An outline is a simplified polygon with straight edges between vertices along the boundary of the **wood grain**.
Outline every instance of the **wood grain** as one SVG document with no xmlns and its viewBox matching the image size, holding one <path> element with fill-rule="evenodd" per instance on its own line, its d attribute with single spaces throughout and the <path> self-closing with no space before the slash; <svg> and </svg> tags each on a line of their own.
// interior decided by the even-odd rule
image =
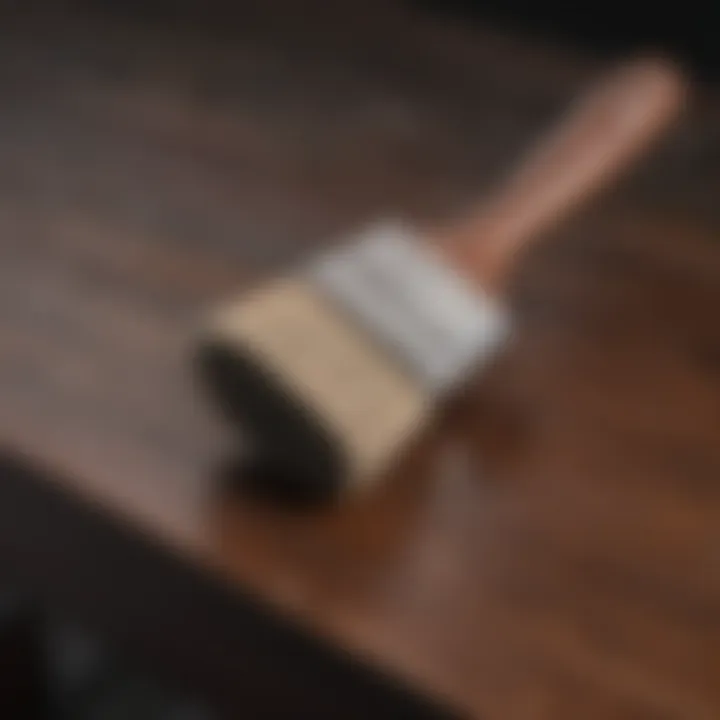
<svg viewBox="0 0 720 720">
<path fill-rule="evenodd" d="M 720 349 L 716 318 L 720 300 L 720 213 L 720 97 L 708 87 L 662 152 L 613 193 L 531 255 L 513 278 L 512 299 L 517 318 L 516 340 L 388 482 L 363 502 L 309 514 L 268 507 L 219 485 L 212 471 L 225 449 L 223 433 L 194 391 L 186 359 L 194 322 L 205 307 L 375 217 L 393 212 L 428 225 L 448 217 L 483 190 L 598 68 L 589 58 L 447 23 L 389 4 L 337 4 L 321 14 L 275 2 L 253 5 L 234 23 L 157 22 L 94 12 L 8 12 L 0 46 L 0 442 L 48 469 L 47 477 L 142 534 L 159 539 L 184 562 L 251 594 L 314 633 L 475 718 L 716 718 L 720 712 L 720 577 L 717 572 L 720 519 Z"/>
</svg>

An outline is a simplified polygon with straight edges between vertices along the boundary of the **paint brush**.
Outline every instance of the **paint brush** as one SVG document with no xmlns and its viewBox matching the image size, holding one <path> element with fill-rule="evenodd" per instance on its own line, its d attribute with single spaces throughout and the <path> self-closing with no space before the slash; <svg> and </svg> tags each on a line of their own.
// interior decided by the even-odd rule
<svg viewBox="0 0 720 720">
<path fill-rule="evenodd" d="M 241 427 L 259 455 L 276 468 L 283 468 L 284 481 L 314 496 L 341 493 L 374 484 L 429 422 L 441 401 L 462 388 L 492 357 L 510 335 L 511 319 L 504 300 L 512 274 L 527 248 L 547 234 L 547 230 L 634 163 L 668 128 L 683 104 L 685 83 L 681 74 L 669 61 L 645 57 L 619 65 L 576 101 L 559 123 L 492 192 L 462 218 L 432 233 L 419 233 L 404 223 L 379 222 L 294 272 L 255 288 L 213 310 L 199 334 L 198 371 L 212 398 L 232 424 Z"/>
</svg>

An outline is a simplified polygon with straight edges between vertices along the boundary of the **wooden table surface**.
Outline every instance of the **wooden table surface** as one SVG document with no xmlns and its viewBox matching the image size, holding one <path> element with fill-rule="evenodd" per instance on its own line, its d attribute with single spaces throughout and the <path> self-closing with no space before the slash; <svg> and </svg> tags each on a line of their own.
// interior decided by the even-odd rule
<svg viewBox="0 0 720 720">
<path fill-rule="evenodd" d="M 486 188 L 604 63 L 386 3 L 296 5 L 277 2 L 249 4 L 231 24 L 83 12 L 15 11 L 2 22 L 0 48 L 0 446 L 42 470 L 42 483 L 58 485 L 109 518 L 239 593 L 247 593 L 299 628 L 462 714 L 487 718 L 716 718 L 720 716 L 720 121 L 720 92 L 700 89 L 680 127 L 650 161 L 529 256 L 512 284 L 517 330 L 514 342 L 382 488 L 356 504 L 308 512 L 269 507 L 236 491 L 216 473 L 227 447 L 223 430 L 195 392 L 188 367 L 193 326 L 203 308 L 378 216 L 397 215 L 424 224 L 447 217 Z"/>
</svg>

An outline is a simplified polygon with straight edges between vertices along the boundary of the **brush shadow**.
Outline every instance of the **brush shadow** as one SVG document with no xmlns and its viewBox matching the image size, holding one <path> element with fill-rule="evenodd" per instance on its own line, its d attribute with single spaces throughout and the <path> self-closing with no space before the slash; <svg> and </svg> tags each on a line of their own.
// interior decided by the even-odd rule
<svg viewBox="0 0 720 720">
<path fill-rule="evenodd" d="M 239 455 L 226 455 L 214 469 L 213 475 L 222 496 L 246 500 L 258 505 L 294 511 L 304 511 L 326 507 L 335 503 L 339 495 L 338 489 L 304 482 L 295 468 L 271 458 L 256 455 L 248 457 Z"/>
</svg>

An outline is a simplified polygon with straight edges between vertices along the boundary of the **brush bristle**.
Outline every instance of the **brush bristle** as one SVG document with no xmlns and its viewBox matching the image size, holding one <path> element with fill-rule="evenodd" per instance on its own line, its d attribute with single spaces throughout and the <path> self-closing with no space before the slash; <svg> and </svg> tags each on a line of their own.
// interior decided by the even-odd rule
<svg viewBox="0 0 720 720">
<path fill-rule="evenodd" d="M 295 459 L 305 470 L 323 468 L 321 473 L 338 475 L 331 483 L 361 486 L 384 471 L 430 413 L 430 395 L 381 345 L 302 277 L 278 280 L 219 310 L 212 319 L 204 346 L 213 348 L 216 365 L 219 352 L 223 357 L 223 380 L 214 377 L 215 393 L 236 419 L 243 419 L 263 449 L 284 457 L 290 467 Z M 232 376 L 233 358 L 236 364 L 234 387 L 227 385 L 228 370 Z M 327 455 L 334 455 L 334 461 L 328 462 Z M 261 386 L 263 397 L 256 397 Z"/>
</svg>

